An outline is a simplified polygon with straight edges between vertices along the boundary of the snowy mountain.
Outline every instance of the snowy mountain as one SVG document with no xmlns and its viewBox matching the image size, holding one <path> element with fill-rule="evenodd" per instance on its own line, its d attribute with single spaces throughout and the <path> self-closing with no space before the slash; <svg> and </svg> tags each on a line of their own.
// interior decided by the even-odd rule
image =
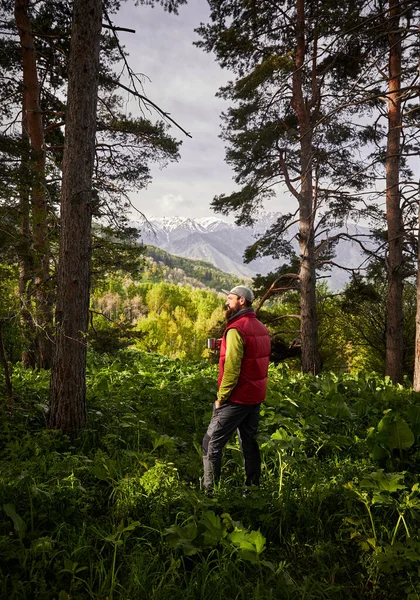
<svg viewBox="0 0 420 600">
<path fill-rule="evenodd" d="M 242 277 L 253 278 L 257 273 L 264 274 L 273 271 L 286 261 L 265 257 L 259 258 L 247 264 L 243 263 L 243 256 L 245 249 L 253 243 L 258 235 L 266 230 L 279 219 L 280 213 L 263 213 L 253 227 L 240 227 L 216 217 L 195 218 L 176 217 L 152 218 L 147 222 L 135 222 L 131 224 L 138 229 L 140 239 L 143 243 L 156 246 L 171 254 L 193 259 L 204 260 L 211 263 L 223 271 Z M 362 264 L 363 258 L 358 245 L 350 241 L 341 241 L 337 249 L 337 256 L 334 262 L 353 268 Z M 341 289 L 348 279 L 348 273 L 335 267 L 328 273 L 329 279 L 329 286 L 333 289 Z M 369 231 L 355 225 L 349 225 L 346 230 L 350 233 L 357 231 L 364 233 Z M 296 240 L 297 226 L 289 232 L 294 241 L 295 250 L 298 251 L 298 244 Z"/>
</svg>

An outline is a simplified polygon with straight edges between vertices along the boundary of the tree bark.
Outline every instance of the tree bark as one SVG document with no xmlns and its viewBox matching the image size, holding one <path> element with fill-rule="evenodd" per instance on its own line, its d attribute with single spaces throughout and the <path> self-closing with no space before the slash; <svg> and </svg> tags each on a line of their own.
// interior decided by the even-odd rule
<svg viewBox="0 0 420 600">
<path fill-rule="evenodd" d="M 386 205 L 388 236 L 387 274 L 388 280 L 387 305 L 386 373 L 394 383 L 400 383 L 403 379 L 403 240 L 404 229 L 400 201 L 399 176 L 400 168 L 401 120 L 401 98 L 400 94 L 401 80 L 401 39 L 399 18 L 400 6 L 399 0 L 389 0 L 389 32 L 388 36 L 389 50 L 388 112 L 388 130 L 386 164 Z"/>
<path fill-rule="evenodd" d="M 29 0 L 15 0 L 15 19 L 19 34 L 22 53 L 23 75 L 23 112 L 22 123 L 26 124 L 31 147 L 32 197 L 32 230 L 35 261 L 35 289 L 37 332 L 38 365 L 42 368 L 49 368 L 51 364 L 51 355 L 52 351 L 51 338 L 52 312 L 50 297 L 48 292 L 49 270 L 49 247 L 47 233 L 47 216 L 48 212 L 45 189 L 45 158 L 44 131 L 42 115 L 40 104 L 40 88 L 37 70 L 35 45 L 28 11 L 29 7 Z"/>
<path fill-rule="evenodd" d="M 304 0 L 297 0 L 297 32 L 296 67 L 293 77 L 293 94 L 292 103 L 298 119 L 300 136 L 300 158 L 301 186 L 299 203 L 300 224 L 299 229 L 300 265 L 299 279 L 300 284 L 301 343 L 302 347 L 302 372 L 317 374 L 320 370 L 321 366 L 318 345 L 318 332 L 316 302 L 315 245 L 314 230 L 314 225 L 316 210 L 314 205 L 313 180 L 312 131 L 310 125 L 310 106 L 313 102 L 313 97 L 310 104 L 304 97 L 302 74 L 305 62 L 305 27 Z M 313 81 L 317 78 L 313 72 Z M 313 89 L 314 95 L 317 90 Z"/>
<path fill-rule="evenodd" d="M 0 319 L 0 363 L 2 364 L 4 372 L 6 388 L 7 389 L 8 397 L 7 407 L 10 412 L 13 408 L 14 404 L 13 390 L 9 363 L 7 359 L 3 338 L 3 320 Z"/>
<path fill-rule="evenodd" d="M 73 7 L 72 38 L 70 54 L 65 143 L 63 165 L 63 176 L 61 196 L 61 230 L 58 275 L 58 294 L 56 314 L 56 331 L 55 350 L 51 377 L 49 427 L 69 432 L 82 428 L 86 422 L 86 334 L 88 326 L 90 278 L 92 179 L 95 151 L 95 137 L 97 98 L 99 70 L 99 54 L 102 12 L 102 0 L 75 0 Z"/>
<path fill-rule="evenodd" d="M 34 322 L 31 314 L 31 310 L 33 285 L 33 259 L 31 249 L 30 206 L 29 182 L 28 171 L 30 168 L 30 146 L 25 111 L 23 107 L 22 126 L 22 139 L 23 145 L 21 159 L 19 181 L 19 229 L 20 233 L 19 254 L 19 287 L 20 309 L 20 320 L 22 336 L 22 363 L 25 368 L 34 368 L 36 364 L 36 358 L 34 345 L 35 341 L 35 335 Z"/>
<path fill-rule="evenodd" d="M 420 179 L 419 182 L 419 188 L 418 195 L 419 193 L 418 212 L 418 244 L 417 267 L 417 278 L 416 301 L 416 322 L 415 345 L 414 373 L 413 382 L 413 388 L 416 392 L 420 392 Z"/>
</svg>

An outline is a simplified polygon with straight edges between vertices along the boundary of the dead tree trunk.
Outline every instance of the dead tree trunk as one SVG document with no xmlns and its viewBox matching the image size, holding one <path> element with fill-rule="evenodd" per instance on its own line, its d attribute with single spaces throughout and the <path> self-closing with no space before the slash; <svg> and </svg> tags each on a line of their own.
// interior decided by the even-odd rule
<svg viewBox="0 0 420 600">
<path fill-rule="evenodd" d="M 61 230 L 58 275 L 58 293 L 56 315 L 56 329 L 55 350 L 51 377 L 49 427 L 69 432 L 82 428 L 86 422 L 86 342 L 85 337 L 88 325 L 90 276 L 91 240 L 92 177 L 95 152 L 95 133 L 99 64 L 99 52 L 102 14 L 102 0 L 74 0 L 66 120 L 66 127 L 61 198 Z"/>
</svg>

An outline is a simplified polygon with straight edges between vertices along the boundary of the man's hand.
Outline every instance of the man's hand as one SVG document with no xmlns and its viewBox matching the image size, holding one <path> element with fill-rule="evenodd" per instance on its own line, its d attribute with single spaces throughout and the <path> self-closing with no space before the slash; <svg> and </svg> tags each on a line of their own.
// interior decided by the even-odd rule
<svg viewBox="0 0 420 600">
<path fill-rule="evenodd" d="M 216 400 L 215 403 L 215 409 L 219 409 L 220 408 L 222 403 L 220 402 L 222 401 Z"/>
</svg>

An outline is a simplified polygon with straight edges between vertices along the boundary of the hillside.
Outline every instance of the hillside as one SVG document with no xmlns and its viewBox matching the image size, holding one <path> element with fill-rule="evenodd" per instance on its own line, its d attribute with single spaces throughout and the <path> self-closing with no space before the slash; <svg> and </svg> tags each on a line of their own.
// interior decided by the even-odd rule
<svg viewBox="0 0 420 600">
<path fill-rule="evenodd" d="M 146 244 L 144 254 L 149 263 L 154 265 L 154 269 L 149 270 L 146 276 L 152 280 L 163 279 L 172 283 L 183 283 L 200 288 L 207 288 L 219 291 L 222 289 L 230 289 L 239 283 L 249 282 L 252 280 L 245 278 L 239 278 L 234 275 L 226 273 L 206 261 L 200 260 L 196 260 L 172 255 L 160 248 Z"/>
</svg>

